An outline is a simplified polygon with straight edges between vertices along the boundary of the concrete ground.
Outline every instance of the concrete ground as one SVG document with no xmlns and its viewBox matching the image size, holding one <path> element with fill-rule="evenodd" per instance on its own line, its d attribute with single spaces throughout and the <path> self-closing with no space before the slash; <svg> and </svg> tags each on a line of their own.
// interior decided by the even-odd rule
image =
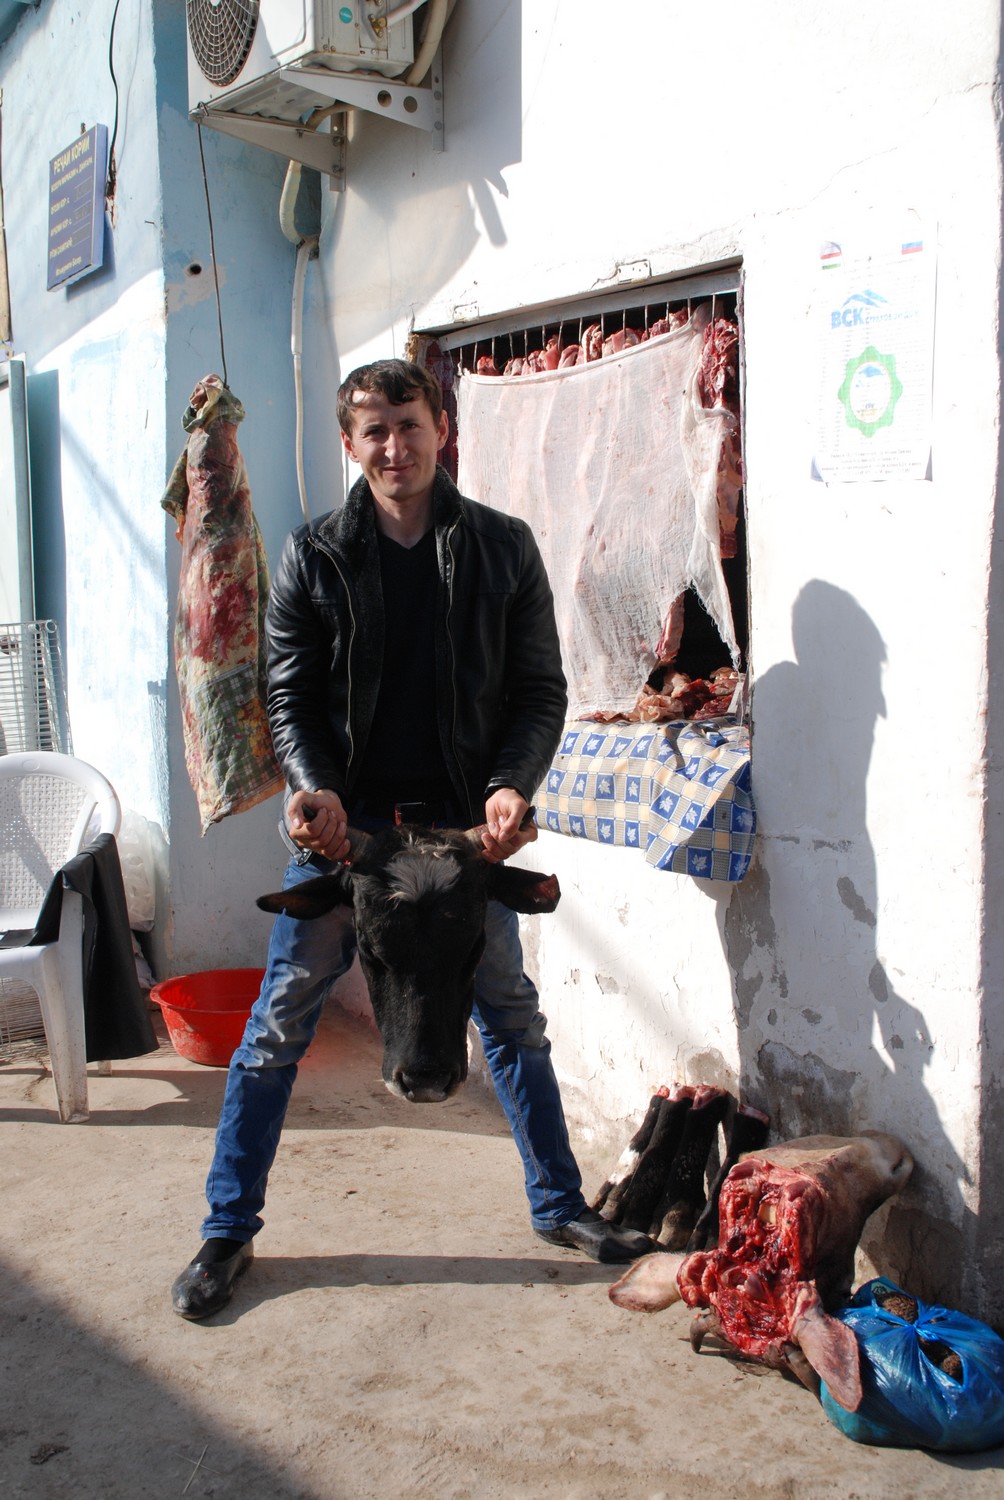
<svg viewBox="0 0 1004 1500">
<path fill-rule="evenodd" d="M 855 1445 L 834 1429 L 808 1392 L 778 1373 L 688 1346 L 689 1313 L 679 1307 L 648 1317 L 616 1309 L 605 1294 L 617 1273 L 543 1244 L 529 1230 L 517 1157 L 496 1104 L 473 1086 L 445 1107 L 411 1106 L 389 1096 L 379 1079 L 379 1048 L 367 1024 L 336 1011 L 326 1021 L 301 1071 L 272 1180 L 256 1261 L 226 1311 L 205 1325 L 184 1323 L 169 1308 L 169 1284 L 197 1247 L 202 1191 L 225 1074 L 180 1060 L 170 1047 L 90 1079 L 92 1118 L 84 1125 L 58 1124 L 51 1079 L 32 1063 L 0 1066 L 4 1191 L 0 1226 L 0 1494 L 13 1500 L 136 1500 L 180 1496 L 243 1500 L 462 1500 L 677 1500 L 831 1500 L 873 1497 L 1004 1497 L 1004 1450 L 960 1458 Z M 600 1183 L 609 1164 L 580 1152 L 588 1192 Z"/>
</svg>

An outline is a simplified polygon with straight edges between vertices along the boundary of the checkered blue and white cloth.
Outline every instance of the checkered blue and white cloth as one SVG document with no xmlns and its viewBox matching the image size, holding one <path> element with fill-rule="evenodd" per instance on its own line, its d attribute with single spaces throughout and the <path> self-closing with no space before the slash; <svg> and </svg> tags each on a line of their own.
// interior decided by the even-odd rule
<svg viewBox="0 0 1004 1500">
<path fill-rule="evenodd" d="M 562 742 L 536 798 L 536 821 L 541 828 L 602 843 L 642 849 L 650 866 L 705 878 L 735 882 L 744 878 L 750 862 L 757 820 L 751 792 L 749 731 L 732 717 L 708 721 L 684 721 L 646 725 L 574 721 L 566 725 Z"/>
</svg>

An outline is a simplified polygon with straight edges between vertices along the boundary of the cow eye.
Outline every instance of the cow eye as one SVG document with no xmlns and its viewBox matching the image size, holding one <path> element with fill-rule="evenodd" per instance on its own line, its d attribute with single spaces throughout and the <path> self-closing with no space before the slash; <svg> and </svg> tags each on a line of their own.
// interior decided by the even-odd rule
<svg viewBox="0 0 1004 1500">
<path fill-rule="evenodd" d="M 365 938 L 357 937 L 357 947 L 361 959 L 374 968 L 383 968 L 384 966 L 369 942 Z"/>
</svg>

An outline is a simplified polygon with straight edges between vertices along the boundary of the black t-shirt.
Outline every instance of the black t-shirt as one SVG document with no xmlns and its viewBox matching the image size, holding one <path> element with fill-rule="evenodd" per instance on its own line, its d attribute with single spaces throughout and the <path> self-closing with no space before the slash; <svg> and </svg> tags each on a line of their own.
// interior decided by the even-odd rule
<svg viewBox="0 0 1004 1500">
<path fill-rule="evenodd" d="M 364 754 L 358 795 L 378 801 L 432 801 L 450 795 L 450 785 L 439 736 L 437 716 L 435 669 L 435 640 L 440 581 L 437 562 L 435 532 L 431 530 L 410 549 L 378 532 L 385 625 L 384 654 L 380 688 L 373 722 Z"/>
</svg>

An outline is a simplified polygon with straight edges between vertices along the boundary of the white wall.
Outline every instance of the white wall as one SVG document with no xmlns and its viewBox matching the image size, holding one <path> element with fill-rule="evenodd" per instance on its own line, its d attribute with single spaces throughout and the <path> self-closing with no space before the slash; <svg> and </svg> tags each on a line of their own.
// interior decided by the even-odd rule
<svg viewBox="0 0 1004 1500">
<path fill-rule="evenodd" d="M 558 871 L 565 894 L 557 915 L 527 926 L 528 956 L 540 979 L 570 1114 L 616 1149 L 659 1081 L 722 1081 L 770 1111 L 781 1133 L 887 1127 L 902 1136 L 919 1160 L 915 1183 L 890 1218 L 897 1255 L 918 1286 L 985 1305 L 994 1274 L 981 1260 L 974 1214 L 986 1225 L 997 1185 L 981 1167 L 980 1112 L 985 1106 L 982 886 L 989 540 L 994 525 L 998 461 L 999 142 L 995 99 L 999 8 L 974 0 L 949 14 L 932 7 L 722 5 L 713 12 L 643 3 L 616 17 L 592 0 L 536 0 L 532 6 L 459 0 L 446 43 L 446 152 L 436 156 L 420 134 L 363 116 L 353 122 L 346 195 L 329 199 L 321 259 L 324 328 L 344 372 L 367 357 L 403 352 L 408 331 L 587 292 L 627 276 L 671 274 L 741 255 L 745 274 L 746 436 L 754 691 L 754 786 L 761 831 L 756 863 L 735 890 L 649 870 L 638 857 L 543 834 L 531 860 Z M 879 231 L 880 220 L 917 213 L 938 253 L 932 480 L 826 485 L 810 479 L 815 413 L 813 308 L 822 240 Z M 315 409 L 310 464 L 335 464 L 335 434 L 321 432 Z M 928 1241 L 924 1264 L 909 1249 L 918 1234 Z"/>
</svg>

